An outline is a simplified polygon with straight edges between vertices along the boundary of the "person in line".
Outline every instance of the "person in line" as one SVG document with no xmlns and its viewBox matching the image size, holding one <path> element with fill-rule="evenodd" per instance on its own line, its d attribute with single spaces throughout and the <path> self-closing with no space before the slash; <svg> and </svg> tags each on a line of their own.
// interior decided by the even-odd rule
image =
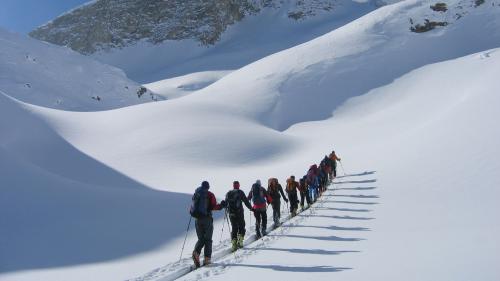
<svg viewBox="0 0 500 281">
<path fill-rule="evenodd" d="M 317 201 L 318 195 L 319 183 L 318 178 L 318 174 L 319 174 L 317 165 L 315 165 L 317 164 L 311 165 L 309 170 L 308 170 L 306 182 L 308 186 L 310 197 L 313 203 Z"/>
<path fill-rule="evenodd" d="M 256 233 L 257 239 L 267 234 L 266 230 L 267 226 L 267 204 L 272 204 L 272 199 L 267 192 L 262 186 L 260 180 L 257 180 L 253 185 L 248 195 L 248 199 L 253 201 L 253 205 L 254 215 L 256 220 L 255 224 L 256 228 Z"/>
<path fill-rule="evenodd" d="M 322 163 L 324 166 L 325 173 L 327 174 L 327 184 L 329 184 L 332 180 L 333 174 L 332 170 L 332 166 L 331 162 L 332 162 L 328 156 L 329 155 L 325 155 L 325 156 L 322 161 Z"/>
<path fill-rule="evenodd" d="M 331 161 L 333 173 L 333 178 L 336 178 L 337 176 L 337 161 L 341 161 L 341 159 L 336 155 L 335 151 L 331 151 L 333 152 L 329 155 L 329 157 Z"/>
<path fill-rule="evenodd" d="M 282 196 L 286 203 L 288 200 L 283 191 L 283 189 L 276 178 L 270 178 L 268 181 L 268 193 L 271 197 L 272 199 L 273 217 L 274 225 L 275 227 L 279 226 L 280 222 L 280 211 L 281 201 L 280 199 Z"/>
<path fill-rule="evenodd" d="M 298 186 L 299 188 L 299 183 L 295 180 L 295 176 L 293 175 L 288 179 L 287 180 L 286 191 L 288 195 L 288 198 L 290 202 L 290 212 L 292 217 L 296 216 L 298 207 L 298 201 L 299 203 L 297 192 Z"/>
<path fill-rule="evenodd" d="M 304 210 L 304 201 L 306 201 L 309 207 L 311 203 L 310 197 L 309 196 L 308 187 L 306 183 L 306 175 L 299 180 L 299 188 L 301 200 L 300 198 L 300 204 L 301 210 Z"/>
<path fill-rule="evenodd" d="M 244 238 L 246 230 L 245 227 L 245 222 L 243 204 L 250 210 L 253 211 L 252 207 L 248 199 L 243 191 L 239 189 L 241 184 L 237 181 L 233 181 L 233 189 L 226 193 L 225 201 L 227 206 L 227 210 L 229 214 L 229 218 L 231 225 L 231 237 L 232 251 L 234 252 L 239 248 L 243 247 Z"/>
<path fill-rule="evenodd" d="M 212 211 L 216 210 L 220 210 L 225 207 L 226 204 L 224 200 L 218 205 L 215 195 L 209 191 L 210 186 L 207 181 L 203 181 L 200 187 L 197 188 L 193 196 L 190 212 L 195 219 L 195 226 L 198 239 L 192 254 L 192 258 L 196 267 L 200 267 L 200 254 L 203 247 L 204 249 L 204 265 L 209 265 L 211 262 L 212 248 L 213 222 Z"/>
</svg>

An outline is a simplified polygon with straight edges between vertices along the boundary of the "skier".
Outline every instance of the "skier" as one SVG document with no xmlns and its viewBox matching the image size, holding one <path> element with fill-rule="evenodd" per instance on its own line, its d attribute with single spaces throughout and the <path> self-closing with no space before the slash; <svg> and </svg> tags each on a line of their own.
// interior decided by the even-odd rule
<svg viewBox="0 0 500 281">
<path fill-rule="evenodd" d="M 305 209 L 304 208 L 304 204 L 305 198 L 309 207 L 310 203 L 311 205 L 311 201 L 309 196 L 308 187 L 306 183 L 306 176 L 305 176 L 299 180 L 299 184 L 300 198 L 301 196 L 300 202 L 301 210 Z"/>
<path fill-rule="evenodd" d="M 328 175 L 326 171 L 325 165 L 323 162 L 320 164 L 319 173 L 320 193 L 321 196 L 325 190 L 326 191 L 327 182 L 328 180 Z"/>
<path fill-rule="evenodd" d="M 324 172 L 326 173 L 327 177 L 327 184 L 331 182 L 333 174 L 332 173 L 332 166 L 331 162 L 332 162 L 328 156 L 326 154 L 321 163 L 322 164 L 324 168 Z"/>
<path fill-rule="evenodd" d="M 271 197 L 272 199 L 273 217 L 274 225 L 275 229 L 278 225 L 279 227 L 280 219 L 280 196 L 281 198 L 282 196 L 286 203 L 288 200 L 283 191 L 283 189 L 276 178 L 270 178 L 268 181 L 268 193 Z"/>
<path fill-rule="evenodd" d="M 316 202 L 318 195 L 319 184 L 318 177 L 319 172 L 316 164 L 310 166 L 310 168 L 307 173 L 307 177 L 306 182 L 308 186 L 309 194 L 312 201 L 312 202 Z"/>
<path fill-rule="evenodd" d="M 207 181 L 203 181 L 200 187 L 197 188 L 193 196 L 190 212 L 195 219 L 195 226 L 198 239 L 192 254 L 192 258 L 196 267 L 200 267 L 200 258 L 199 258 L 202 248 L 204 248 L 204 265 L 208 265 L 211 263 L 212 245 L 213 225 L 212 210 L 220 210 L 226 206 L 226 202 L 224 200 L 218 205 L 216 199 L 213 193 L 209 191 L 210 186 Z"/>
<path fill-rule="evenodd" d="M 253 211 L 252 207 L 248 199 L 243 191 L 239 189 L 241 184 L 237 181 L 233 181 L 233 190 L 229 191 L 226 195 L 226 200 L 225 200 L 229 214 L 229 220 L 230 220 L 232 229 L 231 234 L 232 252 L 236 251 L 238 248 L 242 248 L 243 246 L 245 231 L 245 224 L 243 202 L 249 210 Z"/>
<path fill-rule="evenodd" d="M 253 185 L 248 195 L 248 199 L 251 199 L 253 203 L 254 214 L 256 221 L 256 233 L 257 239 L 261 237 L 266 235 L 267 219 L 267 207 L 266 203 L 268 204 L 272 203 L 272 199 L 267 192 L 261 185 L 261 181 L 257 180 Z"/>
<path fill-rule="evenodd" d="M 293 174 L 288 180 L 287 178 L 286 192 L 287 192 L 290 203 L 290 212 L 292 217 L 296 216 L 298 207 L 298 199 L 297 190 L 299 186 L 299 183 L 295 181 L 295 177 Z"/>
<path fill-rule="evenodd" d="M 333 152 L 329 155 L 329 157 L 331 161 L 333 173 L 333 178 L 335 178 L 337 174 L 337 169 L 336 171 L 337 165 L 337 161 L 341 161 L 341 159 L 336 155 L 335 151 L 331 151 Z"/>
</svg>

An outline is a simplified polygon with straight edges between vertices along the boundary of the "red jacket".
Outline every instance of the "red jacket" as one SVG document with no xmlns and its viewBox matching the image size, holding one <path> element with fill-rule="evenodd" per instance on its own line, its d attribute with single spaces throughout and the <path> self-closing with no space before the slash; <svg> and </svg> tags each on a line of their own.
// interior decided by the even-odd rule
<svg viewBox="0 0 500 281">
<path fill-rule="evenodd" d="M 221 210 L 222 208 L 220 204 L 218 204 L 215 196 L 212 192 L 208 191 L 209 207 L 209 211 L 216 210 Z"/>
</svg>

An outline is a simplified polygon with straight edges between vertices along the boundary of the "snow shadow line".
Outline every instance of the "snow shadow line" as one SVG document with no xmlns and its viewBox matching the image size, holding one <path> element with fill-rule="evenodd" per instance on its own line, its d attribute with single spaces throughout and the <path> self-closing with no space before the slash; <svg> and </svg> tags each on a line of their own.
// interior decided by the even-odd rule
<svg viewBox="0 0 500 281">
<path fill-rule="evenodd" d="M 357 198 L 361 198 L 372 199 L 376 199 L 380 197 L 377 195 L 333 195 L 333 197 L 340 197 Z"/>
<path fill-rule="evenodd" d="M 320 217 L 336 219 L 354 220 L 372 220 L 376 218 L 366 217 L 361 217 L 345 216 L 341 216 L 331 215 L 333 216 L 326 215 L 322 215 L 312 214 L 308 216 L 311 217 Z"/>
<path fill-rule="evenodd" d="M 350 227 L 332 226 L 322 226 L 304 225 L 292 225 L 288 227 L 294 227 L 299 228 L 297 227 L 311 228 L 315 228 L 331 230 L 340 231 L 371 231 L 371 229 L 363 227 Z"/>
<path fill-rule="evenodd" d="M 353 188 L 336 188 L 333 190 L 360 190 L 358 191 L 367 190 L 372 190 L 377 188 L 375 187 L 355 187 Z"/>
<path fill-rule="evenodd" d="M 360 176 L 371 175 L 376 173 L 376 171 L 364 171 L 366 172 L 351 174 L 347 174 L 343 176 L 339 176 L 336 178 L 352 177 Z"/>
<path fill-rule="evenodd" d="M 275 237 L 273 236 L 280 237 L 300 238 L 305 239 L 312 239 L 326 241 L 350 242 L 353 242 L 365 240 L 366 239 L 360 238 L 346 238 L 332 235 L 330 236 L 309 236 L 305 235 L 285 234 L 278 235 L 272 234 L 270 234 L 266 236 Z"/>
<path fill-rule="evenodd" d="M 242 267 L 246 267 L 264 269 L 271 269 L 276 271 L 299 272 L 317 272 L 315 273 L 324 272 L 337 272 L 346 270 L 350 270 L 353 268 L 343 267 L 321 266 L 294 266 L 272 265 L 266 265 L 244 264 L 233 263 L 225 264 L 218 264 L 214 263 L 214 265 L 226 266 Z"/>
<path fill-rule="evenodd" d="M 316 210 L 330 210 L 334 211 L 349 212 L 372 212 L 372 210 L 368 209 L 360 209 L 344 208 L 326 207 L 317 207 Z"/>
<path fill-rule="evenodd" d="M 345 253 L 358 253 L 361 251 L 354 251 L 350 250 L 344 251 L 332 251 L 320 249 L 302 249 L 294 248 L 292 249 L 276 248 L 256 247 L 255 250 L 262 250 L 277 251 L 294 253 L 301 254 L 311 254 L 332 255 L 339 255 Z"/>
<path fill-rule="evenodd" d="M 380 203 L 375 202 L 361 202 L 351 201 L 333 200 L 326 200 L 322 202 L 331 203 L 341 203 L 345 204 L 362 205 L 376 205 Z M 330 196 L 328 195 L 322 195 L 325 196 Z"/>
<path fill-rule="evenodd" d="M 368 180 L 359 180 L 343 181 L 336 182 L 333 184 L 352 184 L 369 183 L 373 183 L 377 181 L 376 179 L 372 179 Z"/>
</svg>

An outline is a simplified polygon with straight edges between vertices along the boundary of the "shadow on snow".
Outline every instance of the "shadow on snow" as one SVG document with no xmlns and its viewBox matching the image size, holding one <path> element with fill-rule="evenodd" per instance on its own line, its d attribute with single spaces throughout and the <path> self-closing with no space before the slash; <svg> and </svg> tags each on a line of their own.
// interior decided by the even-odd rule
<svg viewBox="0 0 500 281">
<path fill-rule="evenodd" d="M 342 267 L 322 266 L 294 266 L 272 265 L 266 265 L 244 264 L 240 264 L 232 263 L 230 264 L 220 264 L 222 266 L 248 267 L 252 268 L 269 269 L 277 271 L 300 272 L 310 272 L 314 273 L 325 272 L 336 272 L 353 269 L 351 268 Z"/>
<path fill-rule="evenodd" d="M 274 237 L 272 236 L 279 237 L 302 238 L 303 239 L 312 239 L 326 241 L 350 242 L 361 241 L 366 239 L 360 238 L 346 238 L 332 235 L 330 236 L 309 236 L 305 235 L 285 234 L 276 235 L 274 234 L 270 234 L 267 236 Z"/>
<path fill-rule="evenodd" d="M 252 249 L 259 250 L 263 250 L 287 252 L 301 254 L 310 254 L 331 255 L 337 255 L 345 253 L 358 253 L 361 251 L 334 251 L 319 249 L 301 249 L 295 248 L 291 249 L 277 248 L 272 248 L 258 247 Z"/>
<path fill-rule="evenodd" d="M 353 174 L 348 174 L 341 176 L 337 176 L 336 178 L 352 177 L 359 176 L 371 175 L 376 173 L 376 171 L 365 171 L 365 172 Z"/>
<path fill-rule="evenodd" d="M 377 188 L 375 187 L 354 187 L 352 188 L 335 188 L 332 190 L 360 190 L 358 191 L 367 190 L 372 190 Z"/>
<path fill-rule="evenodd" d="M 322 226 L 304 225 L 293 225 L 287 227 L 301 228 L 299 227 L 310 228 L 315 228 L 331 230 L 342 231 L 370 231 L 370 229 L 369 228 L 361 227 L 351 227 L 331 226 Z"/>
</svg>

